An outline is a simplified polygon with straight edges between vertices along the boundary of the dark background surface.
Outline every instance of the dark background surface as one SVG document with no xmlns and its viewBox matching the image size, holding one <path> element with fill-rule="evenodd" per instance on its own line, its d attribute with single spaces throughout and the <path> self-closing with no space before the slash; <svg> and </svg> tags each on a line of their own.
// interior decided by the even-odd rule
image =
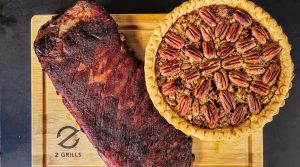
<svg viewBox="0 0 300 167">
<path fill-rule="evenodd" d="M 1 132 L 1 159 L 3 167 L 13 167 L 18 166 L 22 167 L 31 166 L 31 115 L 30 54 L 30 20 L 33 15 L 40 14 L 50 14 L 57 13 L 72 5 L 76 1 L 70 0 L 0 0 L 0 82 Z M 299 91 L 300 87 L 300 63 L 299 59 L 300 47 L 300 0 L 254 0 L 254 2 L 260 5 L 274 17 L 283 28 L 293 46 L 292 57 L 295 64 L 295 78 L 293 81 L 293 87 L 290 93 L 290 98 L 286 99 L 286 104 L 281 110 L 280 115 L 276 116 L 273 121 L 264 128 L 264 166 L 269 167 L 300 167 L 300 95 Z M 97 0 L 111 13 L 167 13 L 184 1 L 182 0 L 142 0 L 101 0 Z"/>
</svg>

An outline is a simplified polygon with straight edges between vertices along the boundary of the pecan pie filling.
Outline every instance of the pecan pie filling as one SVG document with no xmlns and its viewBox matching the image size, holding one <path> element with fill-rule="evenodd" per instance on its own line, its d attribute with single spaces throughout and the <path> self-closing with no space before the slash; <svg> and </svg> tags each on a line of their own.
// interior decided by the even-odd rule
<svg viewBox="0 0 300 167">
<path fill-rule="evenodd" d="M 224 5 L 212 5 L 202 7 L 188 14 L 181 16 L 170 28 L 160 44 L 156 57 L 156 68 L 155 66 L 157 84 L 165 100 L 171 108 L 181 116 L 188 120 L 192 123 L 202 128 L 221 128 L 238 126 L 253 115 L 259 114 L 262 110 L 270 101 L 278 87 L 277 83 L 280 71 L 279 55 L 282 49 L 277 41 L 274 41 L 265 28 L 257 22 L 245 11 L 239 8 L 235 8 Z"/>
</svg>

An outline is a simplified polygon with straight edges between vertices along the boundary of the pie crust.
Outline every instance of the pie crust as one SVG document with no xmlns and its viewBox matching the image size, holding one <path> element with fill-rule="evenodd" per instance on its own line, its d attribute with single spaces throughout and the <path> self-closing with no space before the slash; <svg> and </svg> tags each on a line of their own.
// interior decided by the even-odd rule
<svg viewBox="0 0 300 167">
<path fill-rule="evenodd" d="M 278 114 L 280 108 L 285 104 L 285 99 L 289 96 L 288 92 L 292 85 L 292 80 L 294 76 L 293 72 L 294 66 L 290 57 L 291 46 L 286 35 L 284 34 L 282 29 L 270 15 L 260 7 L 250 1 L 244 0 L 191 0 L 184 3 L 175 9 L 165 17 L 165 18 L 153 32 L 146 48 L 145 59 L 145 74 L 147 90 L 154 105 L 165 119 L 176 128 L 182 131 L 188 135 L 194 136 L 202 140 L 229 140 L 240 137 L 248 136 L 264 126 L 267 123 L 271 121 L 274 115 Z M 259 114 L 253 115 L 243 123 L 236 127 L 231 127 L 211 129 L 204 129 L 190 123 L 190 122 L 173 111 L 169 105 L 165 100 L 159 89 L 156 79 L 155 64 L 156 55 L 161 41 L 172 25 L 181 16 L 187 14 L 201 7 L 212 5 L 225 4 L 232 7 L 238 7 L 249 13 L 253 19 L 254 19 L 269 31 L 271 37 L 274 41 L 278 41 L 282 49 L 279 62 L 280 62 L 281 71 L 277 83 L 278 88 L 270 101 L 262 110 Z"/>
</svg>

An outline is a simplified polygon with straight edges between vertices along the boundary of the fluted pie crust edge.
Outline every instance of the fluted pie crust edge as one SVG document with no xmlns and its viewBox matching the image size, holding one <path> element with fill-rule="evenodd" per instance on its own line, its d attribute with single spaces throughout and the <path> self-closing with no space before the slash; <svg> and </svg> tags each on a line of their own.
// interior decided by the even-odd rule
<svg viewBox="0 0 300 167">
<path fill-rule="evenodd" d="M 263 9 L 252 2 L 247 0 L 191 0 L 184 3 L 169 13 L 154 31 L 147 45 L 145 55 L 145 76 L 147 89 L 154 105 L 162 116 L 171 124 L 176 128 L 184 132 L 185 134 L 194 136 L 202 140 L 208 140 L 212 141 L 223 140 L 231 140 L 237 138 L 248 136 L 264 126 L 268 122 L 272 121 L 273 116 L 277 115 L 280 107 L 284 106 L 285 100 L 289 95 L 288 92 L 292 85 L 294 66 L 292 62 L 290 53 L 291 49 L 291 45 L 289 44 L 287 36 L 284 33 L 282 29 L 272 17 L 265 11 Z M 279 42 L 279 43 L 282 48 L 280 55 L 281 72 L 277 82 L 278 88 L 271 100 L 258 115 L 253 115 L 247 120 L 238 126 L 234 127 L 211 129 L 204 129 L 196 126 L 190 123 L 185 119 L 179 116 L 176 112 L 172 110 L 164 99 L 158 87 L 155 74 L 155 60 L 158 48 L 164 36 L 171 26 L 179 17 L 203 6 L 213 5 L 211 4 L 225 4 L 232 7 L 238 7 L 246 11 L 258 22 L 268 30 L 272 39 Z"/>
</svg>

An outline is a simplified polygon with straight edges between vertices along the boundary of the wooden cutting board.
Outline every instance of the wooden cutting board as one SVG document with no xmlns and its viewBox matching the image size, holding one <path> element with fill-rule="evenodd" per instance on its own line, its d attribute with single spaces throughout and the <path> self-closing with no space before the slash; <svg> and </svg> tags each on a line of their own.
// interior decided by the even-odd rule
<svg viewBox="0 0 300 167">
<path fill-rule="evenodd" d="M 31 49 L 31 73 L 32 95 L 32 162 L 33 166 L 41 166 L 52 167 L 56 166 L 73 167 L 77 166 L 84 167 L 100 167 L 105 166 L 104 162 L 100 159 L 96 151 L 89 142 L 85 135 L 81 132 L 79 127 L 62 102 L 61 98 L 57 95 L 53 86 L 49 78 L 43 73 L 33 49 Z M 197 139 L 193 138 L 193 152 L 196 158 L 193 166 L 206 167 L 219 167 L 223 166 L 230 167 L 242 167 L 249 166 L 258 167 L 263 165 L 263 147 L 262 130 L 251 136 L 236 141 L 226 142 L 217 142 L 201 141 Z M 143 60 L 145 48 L 152 31 L 165 14 L 112 14 L 119 26 L 119 31 L 125 34 L 127 45 L 135 50 L 136 55 L 139 59 Z M 50 19 L 52 15 L 35 15 L 31 21 L 31 44 L 33 42 L 40 26 Z"/>
</svg>

